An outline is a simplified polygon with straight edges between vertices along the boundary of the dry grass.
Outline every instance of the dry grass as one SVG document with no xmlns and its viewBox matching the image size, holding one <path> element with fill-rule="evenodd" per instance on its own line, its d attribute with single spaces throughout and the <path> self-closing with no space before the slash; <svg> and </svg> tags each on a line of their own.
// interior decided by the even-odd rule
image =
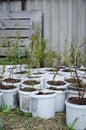
<svg viewBox="0 0 86 130">
<path fill-rule="evenodd" d="M 30 117 L 28 114 L 27 116 L 23 113 L 21 112 L 17 109 L 14 110 L 11 110 L 10 113 L 6 114 L 2 114 L 1 113 L 0 118 L 2 118 L 3 122 L 2 123 L 2 128 L 3 126 L 2 130 L 68 130 L 70 129 L 66 126 L 65 119 L 65 112 L 57 113 L 54 115 L 56 116 L 50 119 L 46 119 L 48 120 L 40 118 L 36 118 Z"/>
</svg>

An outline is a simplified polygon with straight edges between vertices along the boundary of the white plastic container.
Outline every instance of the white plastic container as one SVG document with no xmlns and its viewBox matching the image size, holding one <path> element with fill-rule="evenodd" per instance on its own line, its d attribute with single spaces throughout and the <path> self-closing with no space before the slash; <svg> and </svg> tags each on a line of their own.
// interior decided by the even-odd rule
<svg viewBox="0 0 86 130">
<path fill-rule="evenodd" d="M 56 98 L 56 112 L 63 112 L 65 109 L 65 104 L 66 94 L 66 90 L 64 91 L 54 91 L 57 93 Z"/>
<path fill-rule="evenodd" d="M 0 107 L 2 107 L 2 101 L 3 95 L 1 91 L 0 92 Z"/>
<path fill-rule="evenodd" d="M 53 88 L 52 92 L 53 90 L 56 94 L 56 103 L 55 107 L 56 105 L 55 109 L 56 107 L 56 112 L 63 112 L 65 109 L 65 100 L 67 96 L 66 89 L 62 90 L 61 89 L 59 90 L 54 90 Z M 47 87 L 47 89 L 48 89 L 48 88 Z"/>
<path fill-rule="evenodd" d="M 56 93 L 51 93 L 53 94 L 41 95 L 37 95 L 35 94 L 31 95 L 31 104 L 32 116 L 35 117 L 40 117 L 46 119 L 50 118 L 55 116 L 55 105 Z M 48 90 L 47 92 L 49 92 Z"/>
<path fill-rule="evenodd" d="M 3 89 L 5 90 L 1 89 L 0 90 L 2 92 L 3 96 L 2 104 L 5 105 L 6 105 L 11 109 L 13 109 L 17 107 L 18 99 L 18 94 L 17 96 L 18 92 L 18 88 L 17 87 L 12 89 L 7 90 Z"/>
<path fill-rule="evenodd" d="M 73 123 L 75 120 L 74 126 L 73 124 L 73 129 L 76 130 L 85 130 L 86 128 L 86 105 L 78 105 L 70 103 L 66 100 L 65 102 L 66 106 L 66 123 L 69 128 Z"/>
<path fill-rule="evenodd" d="M 19 94 L 19 103 L 20 109 L 21 111 L 26 113 L 31 112 L 31 100 L 30 95 L 32 95 L 32 94 L 37 92 L 35 91 L 31 92 L 27 92 L 19 90 L 18 92 Z"/>
</svg>

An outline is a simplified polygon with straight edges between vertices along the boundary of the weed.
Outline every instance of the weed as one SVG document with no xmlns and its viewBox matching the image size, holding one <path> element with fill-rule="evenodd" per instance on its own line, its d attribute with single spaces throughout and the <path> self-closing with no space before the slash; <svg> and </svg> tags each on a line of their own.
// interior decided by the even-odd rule
<svg viewBox="0 0 86 130">
<path fill-rule="evenodd" d="M 69 130 L 74 130 L 73 127 L 77 121 L 78 119 L 79 118 L 75 118 L 75 119 L 72 123 L 69 128 Z"/>
<path fill-rule="evenodd" d="M 30 118 L 32 117 L 32 113 L 25 113 L 24 116 Z"/>
<path fill-rule="evenodd" d="M 4 114 L 8 115 L 10 113 L 10 109 L 9 106 L 5 105 L 1 108 L 1 112 L 0 113 L 1 115 Z"/>
</svg>

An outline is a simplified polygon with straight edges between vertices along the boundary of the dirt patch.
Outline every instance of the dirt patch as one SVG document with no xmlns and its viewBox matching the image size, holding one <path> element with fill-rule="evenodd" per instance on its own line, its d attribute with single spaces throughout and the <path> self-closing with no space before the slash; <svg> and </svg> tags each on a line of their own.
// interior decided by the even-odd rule
<svg viewBox="0 0 86 130">
<path fill-rule="evenodd" d="M 0 85 L 0 89 L 7 90 L 13 89 L 16 88 L 16 87 L 12 85 L 13 86 L 9 85 Z"/>
<path fill-rule="evenodd" d="M 50 87 L 46 89 L 48 89 L 58 91 L 65 91 L 67 89 L 62 88 Z"/>
<path fill-rule="evenodd" d="M 85 75 L 83 78 L 84 79 L 86 79 Z"/>
<path fill-rule="evenodd" d="M 38 90 L 36 88 L 24 87 L 26 88 L 22 88 L 19 90 L 27 92 L 32 92 Z"/>
<path fill-rule="evenodd" d="M 86 105 L 86 98 L 73 97 L 69 97 L 71 98 L 68 98 L 68 102 L 79 105 Z"/>
<path fill-rule="evenodd" d="M 55 72 L 59 71 L 58 67 L 57 69 L 49 69 L 49 70 L 47 69 L 45 70 L 51 72 Z"/>
<path fill-rule="evenodd" d="M 61 71 L 65 72 L 74 72 L 74 70 L 67 69 L 65 69 Z"/>
<path fill-rule="evenodd" d="M 7 78 L 3 80 L 4 82 L 11 83 L 17 83 L 21 81 L 20 79 L 8 78 Z"/>
<path fill-rule="evenodd" d="M 4 77 L 0 75 L 0 79 L 2 79 Z"/>
<path fill-rule="evenodd" d="M 68 87 L 67 85 L 67 89 L 70 90 L 83 91 L 83 90 L 86 91 L 86 85 L 85 84 L 81 84 L 80 88 L 78 84 L 79 83 L 71 83 Z"/>
<path fill-rule="evenodd" d="M 13 73 L 15 74 L 25 74 L 29 72 L 27 71 L 22 71 L 18 72 Z"/>
<path fill-rule="evenodd" d="M 70 79 L 65 79 L 66 82 L 71 83 L 78 83 L 78 80 L 74 78 L 68 78 Z M 80 82 L 82 81 L 81 79 Z"/>
<path fill-rule="evenodd" d="M 35 80 L 27 80 L 23 82 L 23 84 L 30 85 L 35 85 L 40 84 L 40 82 Z"/>
<path fill-rule="evenodd" d="M 52 81 L 47 81 L 48 84 L 53 85 L 59 86 L 60 85 L 65 85 L 66 83 L 62 81 L 56 81 L 50 80 Z"/>
<path fill-rule="evenodd" d="M 85 73 L 86 69 L 82 68 L 84 69 L 79 69 L 77 70 L 84 71 Z"/>
<path fill-rule="evenodd" d="M 56 92 L 40 92 L 36 93 L 36 95 L 43 95 L 54 94 Z"/>
</svg>

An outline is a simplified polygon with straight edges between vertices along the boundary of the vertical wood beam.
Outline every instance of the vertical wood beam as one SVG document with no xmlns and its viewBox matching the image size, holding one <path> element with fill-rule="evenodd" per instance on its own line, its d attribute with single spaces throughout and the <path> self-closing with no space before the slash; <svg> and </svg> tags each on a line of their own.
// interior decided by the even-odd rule
<svg viewBox="0 0 86 130">
<path fill-rule="evenodd" d="M 28 0 L 21 0 L 21 10 L 26 10 L 26 1 Z"/>
</svg>

